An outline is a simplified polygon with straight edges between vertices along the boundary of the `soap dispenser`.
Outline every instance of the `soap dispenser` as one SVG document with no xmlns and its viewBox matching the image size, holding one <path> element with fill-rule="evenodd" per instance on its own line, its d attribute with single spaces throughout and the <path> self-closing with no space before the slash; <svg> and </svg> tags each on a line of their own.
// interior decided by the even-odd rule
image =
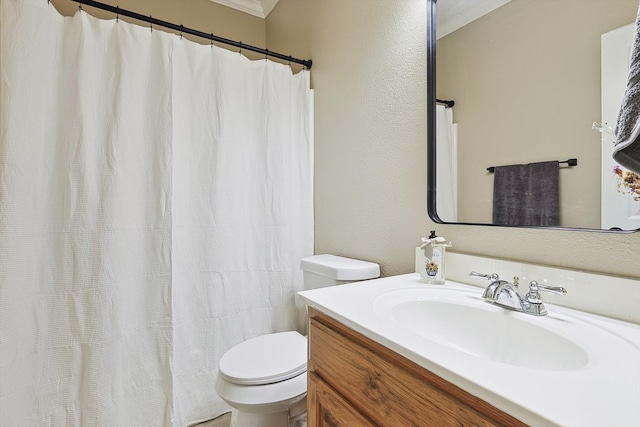
<svg viewBox="0 0 640 427">
<path fill-rule="evenodd" d="M 422 238 L 422 243 L 421 248 L 423 252 L 423 265 L 420 271 L 422 282 L 430 284 L 445 284 L 445 249 L 452 246 L 450 242 L 446 242 L 445 238 L 437 236 L 436 235 L 435 231 L 431 231 L 429 237 L 430 238 Z"/>
</svg>

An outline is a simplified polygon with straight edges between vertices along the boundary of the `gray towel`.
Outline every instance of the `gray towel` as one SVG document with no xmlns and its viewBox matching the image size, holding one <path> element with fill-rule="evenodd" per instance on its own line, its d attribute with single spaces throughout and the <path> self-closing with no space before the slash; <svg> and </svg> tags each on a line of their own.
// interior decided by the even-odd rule
<svg viewBox="0 0 640 427">
<path fill-rule="evenodd" d="M 532 226 L 559 226 L 559 161 L 550 161 L 521 165 L 499 166 L 495 168 L 493 202 L 493 223 L 497 225 Z"/>
<path fill-rule="evenodd" d="M 616 138 L 616 145 L 613 152 L 613 158 L 622 166 L 636 173 L 640 173 L 640 9 L 639 9 L 637 18 L 630 62 L 630 68 L 627 87 L 624 95 L 615 130 Z"/>
</svg>

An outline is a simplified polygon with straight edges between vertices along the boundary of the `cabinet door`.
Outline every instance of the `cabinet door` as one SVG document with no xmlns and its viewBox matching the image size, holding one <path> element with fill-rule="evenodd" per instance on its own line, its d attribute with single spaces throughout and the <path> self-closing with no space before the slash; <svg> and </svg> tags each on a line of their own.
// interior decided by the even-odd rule
<svg viewBox="0 0 640 427">
<path fill-rule="evenodd" d="M 353 407 L 340 395 L 336 391 L 315 375 L 311 373 L 309 375 L 308 398 L 308 417 L 307 422 L 308 427 L 375 427 L 375 424 L 370 421 Z"/>
<path fill-rule="evenodd" d="M 382 345 L 347 327 L 331 317 L 309 309 L 309 347 L 310 357 L 308 368 L 310 381 L 308 401 L 309 412 L 314 414 L 316 424 L 309 424 L 310 427 L 330 426 L 431 427 L 458 427 L 463 426 L 492 427 L 527 427 L 523 423 Z M 314 378 L 325 387 L 318 390 L 319 400 L 326 395 L 324 404 L 314 405 L 314 395 L 311 391 L 314 382 L 310 378 Z"/>
</svg>

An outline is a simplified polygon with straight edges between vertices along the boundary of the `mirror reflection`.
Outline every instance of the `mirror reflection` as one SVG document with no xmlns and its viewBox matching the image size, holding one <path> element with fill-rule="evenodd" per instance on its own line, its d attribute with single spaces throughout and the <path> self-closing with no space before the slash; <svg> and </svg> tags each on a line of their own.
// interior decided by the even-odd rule
<svg viewBox="0 0 640 427">
<path fill-rule="evenodd" d="M 628 62 L 638 4 L 637 0 L 439 0 L 437 4 L 436 99 L 454 102 L 453 108 L 439 102 L 436 111 L 437 154 L 436 212 L 444 222 L 529 226 L 555 226 L 575 228 L 632 230 L 640 228 L 640 203 L 619 184 L 611 154 L 614 137 L 612 133 L 627 82 Z"/>
</svg>

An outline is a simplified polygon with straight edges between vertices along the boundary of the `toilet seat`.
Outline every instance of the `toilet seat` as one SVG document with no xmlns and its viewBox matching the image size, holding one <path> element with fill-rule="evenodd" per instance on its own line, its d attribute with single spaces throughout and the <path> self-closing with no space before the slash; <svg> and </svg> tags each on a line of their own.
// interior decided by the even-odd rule
<svg viewBox="0 0 640 427">
<path fill-rule="evenodd" d="M 221 377 L 230 383 L 248 386 L 271 384 L 291 379 L 305 372 L 307 368 L 307 339 L 296 331 L 277 333 L 259 336 L 243 342 L 235 346 L 224 354 L 219 363 L 219 372 Z"/>
</svg>

